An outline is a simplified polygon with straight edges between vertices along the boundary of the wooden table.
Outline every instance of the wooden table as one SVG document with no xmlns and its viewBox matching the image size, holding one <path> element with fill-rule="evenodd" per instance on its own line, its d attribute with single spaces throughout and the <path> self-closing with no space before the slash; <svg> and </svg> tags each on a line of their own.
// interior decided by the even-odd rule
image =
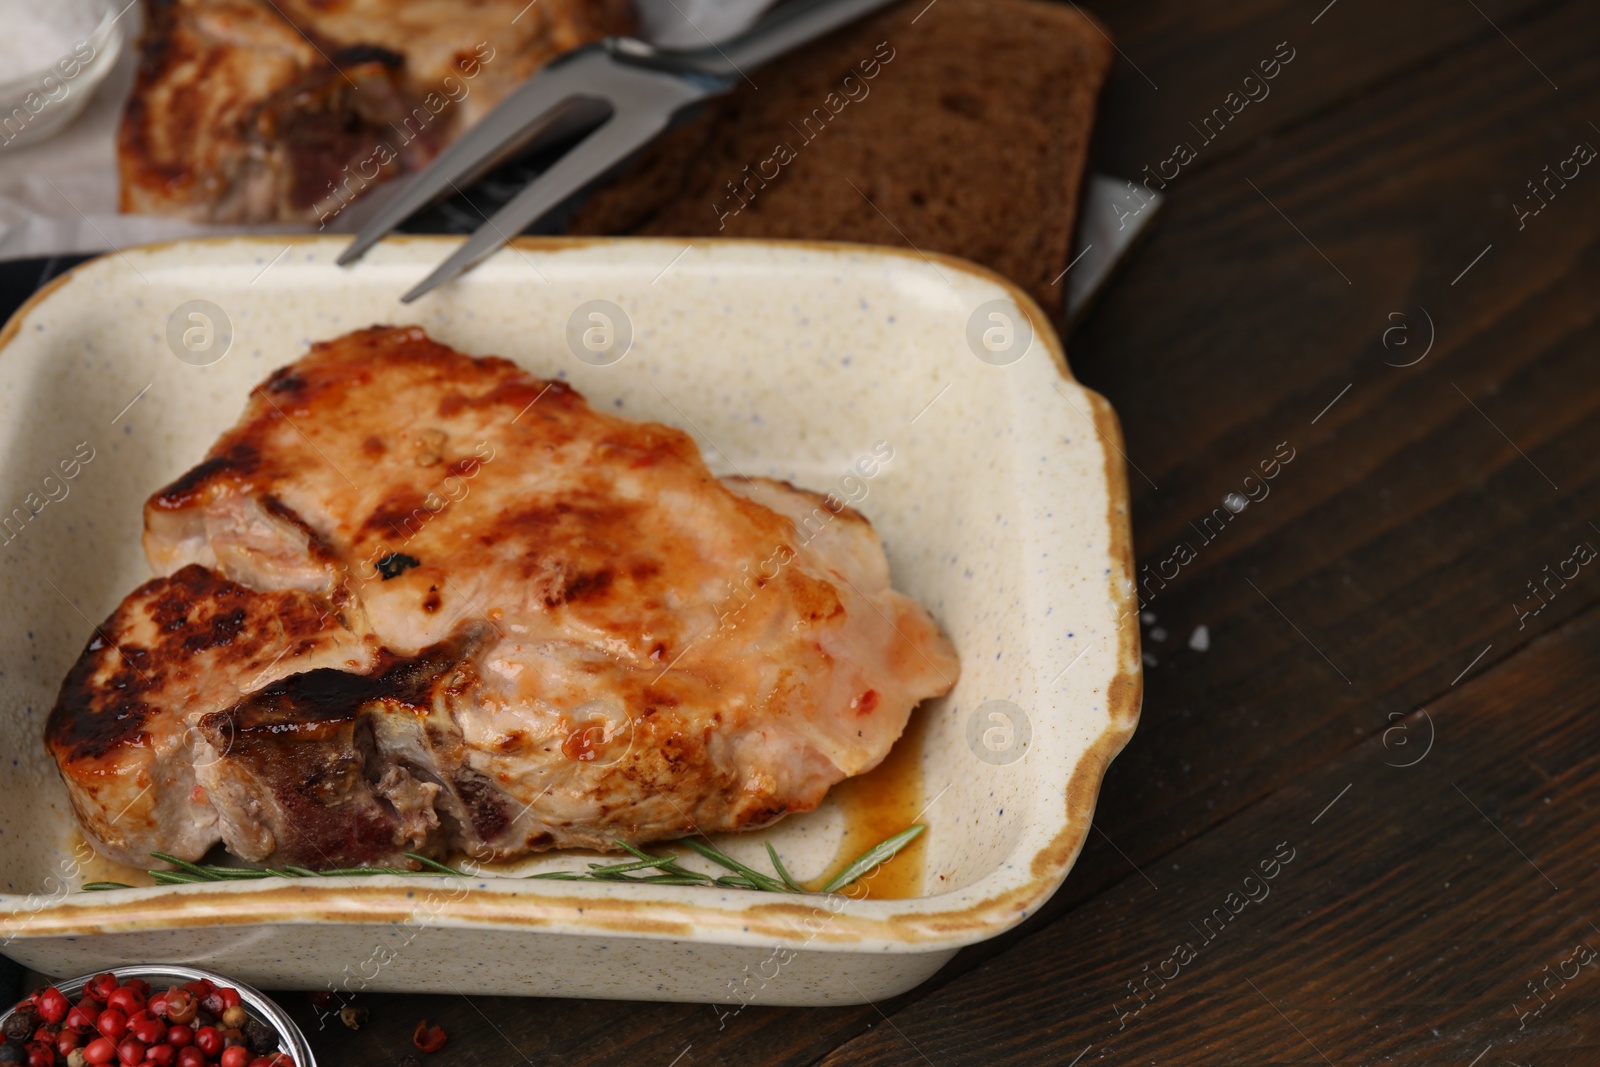
<svg viewBox="0 0 1600 1067">
<path fill-rule="evenodd" d="M 283 997 L 309 1027 L 323 1064 L 398 1063 L 419 1017 L 443 1023 L 453 1036 L 436 1064 L 710 1065 L 1068 1064 L 1600 1064 L 1600 908 L 1596 907 L 1600 765 L 1600 566 L 1578 562 L 1600 539 L 1600 166 L 1569 164 L 1580 141 L 1600 147 L 1600 9 L 1572 0 L 1239 0 L 1201 10 L 1181 0 L 1104 0 L 1094 6 L 1123 53 L 1102 110 L 1096 169 L 1132 178 L 1161 165 L 1179 141 L 1195 145 L 1151 237 L 1068 346 L 1076 374 L 1116 404 L 1126 432 L 1139 563 L 1159 563 L 1185 540 L 1199 553 L 1150 603 L 1143 724 L 1107 778 L 1094 833 L 1065 886 L 1042 912 L 1005 937 L 964 952 L 927 984 L 893 1001 L 843 1009 L 746 1009 L 724 1025 L 712 1006 L 448 996 L 366 995 L 372 1018 L 363 1030 L 321 1029 L 301 993 Z M 1196 128 L 1261 61 L 1292 50 L 1265 98 L 1247 105 L 1209 143 Z M 1197 527 L 1262 462 L 1288 448 L 1295 458 L 1213 539 Z M 1567 172 L 1535 200 L 1525 183 L 1545 176 Z M 1277 858 L 1271 883 L 1246 879 Z"/>
</svg>

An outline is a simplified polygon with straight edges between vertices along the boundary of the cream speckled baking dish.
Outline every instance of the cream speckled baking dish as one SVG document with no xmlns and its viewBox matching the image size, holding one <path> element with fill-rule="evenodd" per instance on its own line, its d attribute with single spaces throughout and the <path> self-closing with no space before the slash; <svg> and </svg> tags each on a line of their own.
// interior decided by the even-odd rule
<svg viewBox="0 0 1600 1067">
<path fill-rule="evenodd" d="M 74 973 L 132 961 L 209 964 L 259 986 L 499 993 L 769 1004 L 840 1004 L 890 996 L 923 981 L 958 949 L 1017 924 L 1057 888 L 1083 844 L 1104 770 L 1135 728 L 1141 685 L 1125 485 L 1116 420 L 1107 403 L 1070 379 L 1059 343 L 1037 307 L 1010 283 L 965 262 L 861 246 L 736 241 L 521 240 L 457 283 L 410 307 L 395 298 L 448 252 L 446 239 L 388 241 L 350 271 L 333 265 L 341 241 L 314 239 L 222 239 L 135 249 L 87 263 L 37 295 L 0 333 L 0 730 L 8 758 L 0 772 L 0 951 L 43 972 Z M 920 894 L 903 900 L 797 896 L 685 887 L 534 881 L 507 876 L 268 880 L 79 893 L 72 887 L 93 873 L 40 731 L 62 676 L 98 622 L 147 574 L 139 542 L 143 498 L 194 463 L 241 411 L 248 388 L 316 341 L 377 322 L 423 325 L 436 339 L 469 353 L 505 355 L 544 377 L 564 377 L 598 406 L 689 430 L 716 471 L 778 476 L 851 498 L 885 539 L 896 586 L 927 604 L 952 638 L 964 662 L 957 689 L 920 711 L 919 752 L 926 833 Z M 838 853 L 846 816 L 832 799 L 817 811 L 717 844 L 754 863 L 769 839 L 801 879 L 821 873 Z M 894 454 L 870 479 L 850 478 L 856 460 L 884 442 Z M 514 873 L 580 866 L 580 856 L 543 855 Z"/>
</svg>

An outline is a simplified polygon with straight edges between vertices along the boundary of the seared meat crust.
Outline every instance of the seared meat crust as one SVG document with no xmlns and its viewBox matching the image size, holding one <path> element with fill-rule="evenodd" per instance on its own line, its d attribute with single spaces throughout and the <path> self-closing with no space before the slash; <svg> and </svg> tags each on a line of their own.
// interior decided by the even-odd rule
<svg viewBox="0 0 1600 1067">
<path fill-rule="evenodd" d="M 244 690 L 264 686 L 287 674 L 321 667 L 364 672 L 373 664 L 373 650 L 347 626 L 329 597 L 297 589 L 253 590 L 193 564 L 142 585 L 100 626 L 67 676 L 47 725 L 46 743 L 58 763 L 83 829 L 107 854 L 143 866 L 152 850 L 196 858 L 218 839 L 217 816 L 197 777 L 215 758 L 196 727 L 199 710 L 231 706 Z"/>
</svg>

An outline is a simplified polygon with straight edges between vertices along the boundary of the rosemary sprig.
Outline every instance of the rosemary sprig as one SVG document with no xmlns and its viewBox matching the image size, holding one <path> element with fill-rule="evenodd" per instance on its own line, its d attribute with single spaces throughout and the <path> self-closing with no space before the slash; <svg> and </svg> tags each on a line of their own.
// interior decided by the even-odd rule
<svg viewBox="0 0 1600 1067">
<path fill-rule="evenodd" d="M 916 824 L 880 843 L 852 863 L 827 883 L 822 889 L 822 893 L 834 893 L 846 887 L 874 868 L 886 862 L 925 830 L 925 824 Z"/>
<path fill-rule="evenodd" d="M 682 842 L 692 850 L 706 858 L 733 871 L 757 888 L 771 892 L 793 892 L 786 885 L 776 879 L 760 873 L 721 852 L 708 844 L 704 844 L 691 838 L 687 838 Z"/>
<path fill-rule="evenodd" d="M 297 866 L 287 866 L 280 868 L 248 868 L 192 863 L 166 853 L 152 851 L 151 856 L 174 866 L 176 870 L 149 870 L 144 872 L 159 885 L 188 884 L 260 879 L 274 877 L 290 878 L 436 874 L 470 877 L 469 872 L 459 870 L 415 853 L 403 853 L 409 858 L 423 864 L 425 869 L 418 871 L 393 867 L 373 866 L 328 869 L 319 871 Z M 125 883 L 110 881 L 86 882 L 80 889 L 87 891 L 135 888 Z"/>
<path fill-rule="evenodd" d="M 684 846 L 733 873 L 716 877 L 682 867 L 676 855 L 653 855 L 620 839 L 614 843 L 635 857 L 633 861 L 613 864 L 589 863 L 587 871 L 553 871 L 527 876 L 533 879 L 589 881 L 622 881 L 653 884 L 735 888 L 782 893 L 808 893 L 789 873 L 770 842 L 765 846 L 777 877 L 765 874 L 740 862 L 706 842 L 684 839 Z M 389 875 L 446 875 L 470 878 L 471 874 L 416 853 L 403 854 L 422 865 L 422 871 L 388 867 L 358 867 L 318 871 L 296 866 L 277 868 L 246 868 L 194 863 L 159 851 L 150 855 L 171 865 L 173 870 L 151 870 L 146 872 L 157 884 L 168 885 L 247 880 L 274 877 L 302 878 Z M 823 886 L 821 893 L 837 893 L 894 856 L 926 829 L 919 823 L 871 848 Z M 135 888 L 112 880 L 84 883 L 84 892 Z"/>
<path fill-rule="evenodd" d="M 771 842 L 766 842 L 765 847 L 774 868 L 784 883 L 794 892 L 805 892 L 804 888 L 789 875 Z"/>
<path fill-rule="evenodd" d="M 714 886 L 786 893 L 810 893 L 789 874 L 770 842 L 765 847 L 778 878 L 761 873 L 734 859 L 708 843 L 686 837 L 681 844 L 734 873 L 715 877 L 681 867 L 675 855 L 655 856 L 622 841 L 616 843 L 638 858 L 637 862 L 611 865 L 590 863 L 587 871 L 551 871 L 528 877 L 554 880 L 633 881 L 669 884 Z M 821 893 L 836 893 L 846 888 L 875 868 L 889 861 L 927 829 L 924 824 L 916 824 L 878 844 L 852 862 L 821 889 Z M 662 871 L 659 875 L 641 877 L 628 873 L 652 868 Z"/>
<path fill-rule="evenodd" d="M 424 865 L 425 871 L 416 873 L 440 873 L 455 876 L 471 877 L 467 873 L 456 869 L 419 854 L 406 852 L 405 856 Z M 399 873 L 413 873 L 407 871 Z"/>
</svg>

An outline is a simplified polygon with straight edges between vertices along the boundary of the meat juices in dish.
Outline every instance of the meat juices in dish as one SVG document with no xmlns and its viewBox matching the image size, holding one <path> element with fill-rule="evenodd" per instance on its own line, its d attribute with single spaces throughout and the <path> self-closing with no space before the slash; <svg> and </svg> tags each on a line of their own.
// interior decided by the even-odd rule
<svg viewBox="0 0 1600 1067">
<path fill-rule="evenodd" d="M 420 328 L 374 327 L 322 344 L 254 389 L 243 416 L 195 467 L 146 503 L 144 550 L 157 576 L 130 594 L 94 636 L 65 681 L 45 733 L 86 833 L 110 857 L 142 866 L 152 850 L 196 860 L 219 840 L 244 860 L 327 869 L 362 864 L 408 866 L 403 851 L 501 859 L 554 847 L 600 847 L 755 827 L 816 807 L 832 784 L 877 765 L 920 700 L 949 691 L 959 670 L 954 650 L 925 609 L 890 587 L 886 557 L 868 521 L 839 501 L 773 480 L 713 477 L 686 433 L 593 410 L 565 383 L 536 379 L 505 359 L 468 357 L 430 340 Z"/>
</svg>

